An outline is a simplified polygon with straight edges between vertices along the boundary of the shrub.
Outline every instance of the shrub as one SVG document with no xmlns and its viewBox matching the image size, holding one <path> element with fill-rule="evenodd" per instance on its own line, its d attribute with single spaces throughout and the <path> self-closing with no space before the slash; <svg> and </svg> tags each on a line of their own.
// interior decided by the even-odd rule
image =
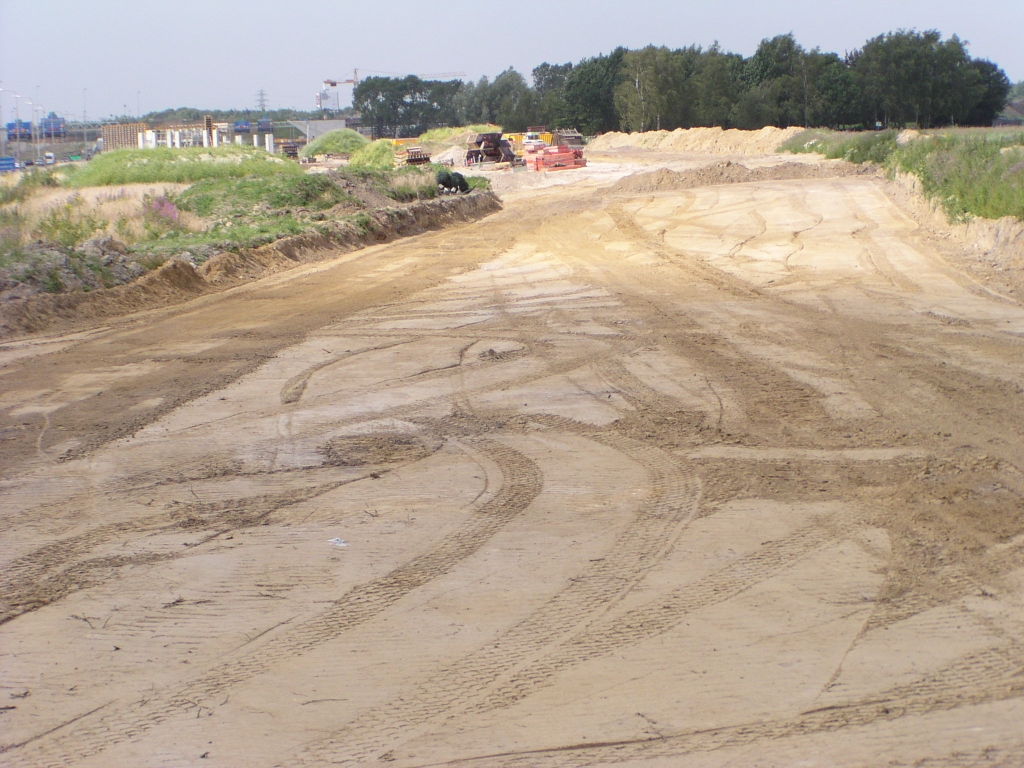
<svg viewBox="0 0 1024 768">
<path fill-rule="evenodd" d="M 145 195 L 143 199 L 143 218 L 147 234 L 152 237 L 157 237 L 161 235 L 176 231 L 180 228 L 180 214 L 174 203 L 168 197 L 161 195 L 155 196 Z"/>
<path fill-rule="evenodd" d="M 86 240 L 99 230 L 104 229 L 107 223 L 81 212 L 81 199 L 76 195 L 67 202 L 50 209 L 37 225 L 37 232 L 43 239 L 55 242 L 70 248 Z"/>
</svg>

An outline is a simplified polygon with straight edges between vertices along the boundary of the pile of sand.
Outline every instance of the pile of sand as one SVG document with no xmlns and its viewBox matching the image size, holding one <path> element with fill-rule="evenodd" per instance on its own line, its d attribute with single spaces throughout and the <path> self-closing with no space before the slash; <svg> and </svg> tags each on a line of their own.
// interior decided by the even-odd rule
<svg viewBox="0 0 1024 768">
<path fill-rule="evenodd" d="M 830 178 L 853 175 L 871 174 L 875 172 L 872 167 L 855 165 L 841 161 L 814 164 L 798 163 L 786 163 L 752 169 L 740 164 L 726 161 L 682 172 L 665 169 L 632 175 L 619 180 L 608 189 L 609 194 L 644 194 L 717 185 L 760 181 L 823 178 Z"/>
<path fill-rule="evenodd" d="M 796 127 L 784 129 L 769 126 L 756 131 L 747 131 L 735 129 L 706 128 L 679 129 L 672 131 L 656 131 L 629 134 L 616 132 L 604 134 L 592 140 L 588 145 L 589 150 L 646 149 L 672 153 L 695 153 L 717 155 L 750 155 L 775 153 L 778 146 L 804 129 Z"/>
<path fill-rule="evenodd" d="M 431 157 L 433 163 L 450 165 L 463 168 L 466 164 L 467 147 L 463 146 L 453 146 Z"/>
</svg>

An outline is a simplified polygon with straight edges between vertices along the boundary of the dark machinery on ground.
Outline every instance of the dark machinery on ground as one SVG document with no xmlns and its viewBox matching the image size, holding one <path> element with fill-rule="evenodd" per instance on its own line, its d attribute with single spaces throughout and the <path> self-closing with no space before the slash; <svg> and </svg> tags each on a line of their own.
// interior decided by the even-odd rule
<svg viewBox="0 0 1024 768">
<path fill-rule="evenodd" d="M 486 163 L 496 163 L 507 162 L 513 165 L 517 159 L 511 143 L 503 138 L 501 132 L 478 133 L 470 140 L 466 158 L 467 165 Z"/>
</svg>

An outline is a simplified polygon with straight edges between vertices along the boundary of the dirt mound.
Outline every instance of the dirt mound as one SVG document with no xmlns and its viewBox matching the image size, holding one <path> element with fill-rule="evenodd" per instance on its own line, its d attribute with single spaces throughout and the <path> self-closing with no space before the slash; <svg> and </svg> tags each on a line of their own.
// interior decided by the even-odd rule
<svg viewBox="0 0 1024 768">
<path fill-rule="evenodd" d="M 778 146 L 802 130 L 798 128 L 781 129 L 768 126 L 756 131 L 747 131 L 735 129 L 705 128 L 677 129 L 673 131 L 653 131 L 641 133 L 628 133 L 613 132 L 601 135 L 588 143 L 588 149 L 599 151 L 622 149 L 645 149 L 676 153 L 696 153 L 716 155 L 750 155 L 775 153 Z"/>
<path fill-rule="evenodd" d="M 718 185 L 761 181 L 841 177 L 853 175 L 868 175 L 875 172 L 872 168 L 854 165 L 840 161 L 820 164 L 789 163 L 752 169 L 728 160 L 693 170 L 679 172 L 667 169 L 661 169 L 651 172 L 631 175 L 618 181 L 608 189 L 608 194 L 643 194 Z"/>
<path fill-rule="evenodd" d="M 0 306 L 0 339 L 69 325 L 77 321 L 109 318 L 184 301 L 211 290 L 221 290 L 241 282 L 256 279 L 300 264 L 323 260 L 363 247 L 475 220 L 501 209 L 501 201 L 491 192 L 475 192 L 471 194 L 419 202 L 403 208 L 390 208 L 373 211 L 361 222 L 324 222 L 324 233 L 301 235 L 283 239 L 255 249 L 222 253 L 212 257 L 197 270 L 188 262 L 175 259 L 131 283 L 108 289 L 79 293 L 19 295 L 13 292 Z"/>
<path fill-rule="evenodd" d="M 431 158 L 433 163 L 451 165 L 461 167 L 466 166 L 466 148 L 463 146 L 453 146 L 435 155 Z"/>
</svg>

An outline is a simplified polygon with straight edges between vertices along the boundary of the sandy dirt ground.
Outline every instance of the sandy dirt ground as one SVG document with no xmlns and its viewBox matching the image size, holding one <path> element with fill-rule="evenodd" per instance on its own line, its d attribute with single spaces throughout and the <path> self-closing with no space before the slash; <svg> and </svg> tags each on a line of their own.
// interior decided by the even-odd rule
<svg viewBox="0 0 1024 768">
<path fill-rule="evenodd" d="M 3 534 L 0 645 L 0 764 L 11 767 L 424 765 L 495 766 L 1019 766 L 1024 757 L 1024 307 L 970 279 L 869 177 L 799 178 L 632 192 L 611 182 L 657 164 L 657 157 L 607 153 L 574 179 L 567 173 L 533 188 L 508 184 L 504 211 L 476 223 L 361 251 L 220 293 L 63 336 L 35 337 L 0 345 L 0 452 Z M 698 158 L 662 158 L 679 171 L 701 164 Z M 781 161 L 746 157 L 753 168 Z"/>
</svg>

